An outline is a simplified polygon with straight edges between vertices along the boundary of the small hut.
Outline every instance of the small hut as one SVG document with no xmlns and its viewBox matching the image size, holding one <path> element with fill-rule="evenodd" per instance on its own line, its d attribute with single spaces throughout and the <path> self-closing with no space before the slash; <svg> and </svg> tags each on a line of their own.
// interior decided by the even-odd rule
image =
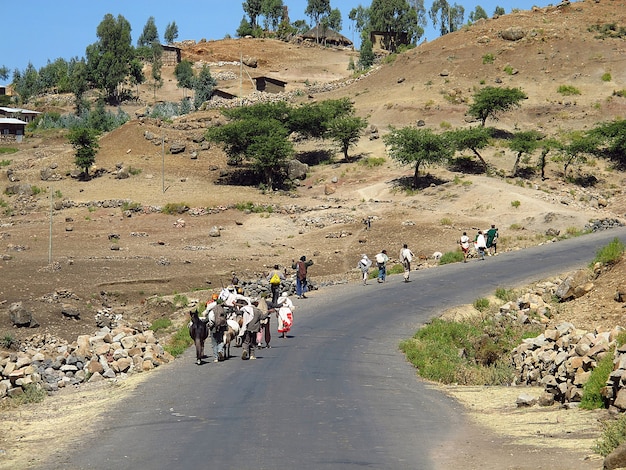
<svg viewBox="0 0 626 470">
<path fill-rule="evenodd" d="M 280 93 L 285 91 L 285 87 L 287 83 L 281 80 L 269 77 L 261 76 L 263 77 L 257 77 L 254 79 L 255 85 L 257 91 L 272 93 Z"/>
<path fill-rule="evenodd" d="M 302 35 L 302 40 L 307 41 L 318 42 L 327 45 L 332 45 L 342 47 L 353 47 L 353 42 L 339 33 L 329 28 L 325 28 L 320 25 L 318 25 Z"/>
</svg>

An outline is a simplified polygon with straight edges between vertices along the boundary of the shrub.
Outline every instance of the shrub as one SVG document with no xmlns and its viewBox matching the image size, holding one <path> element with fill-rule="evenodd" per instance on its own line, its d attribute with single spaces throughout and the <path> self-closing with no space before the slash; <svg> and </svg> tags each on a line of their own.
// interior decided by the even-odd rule
<svg viewBox="0 0 626 470">
<path fill-rule="evenodd" d="M 602 456 L 605 457 L 618 447 L 622 442 L 626 441 L 626 415 L 622 414 L 619 418 L 613 421 L 607 421 L 602 424 L 603 428 L 602 434 L 592 449 Z"/>
<path fill-rule="evenodd" d="M 516 295 L 514 289 L 497 288 L 495 292 L 495 297 L 505 302 L 509 301 L 514 300 Z"/>
<path fill-rule="evenodd" d="M 513 70 L 514 70 L 512 66 L 508 65 L 506 66 L 505 66 L 503 70 L 506 74 L 511 75 L 513 74 Z"/>
<path fill-rule="evenodd" d="M 569 85 L 560 85 L 557 90 L 558 93 L 563 95 L 565 96 L 580 95 L 581 93 L 578 89 L 573 86 Z"/>
<path fill-rule="evenodd" d="M 606 72 L 601 76 L 601 80 L 605 82 L 608 82 L 612 80 L 612 77 L 610 73 Z"/>
<path fill-rule="evenodd" d="M 583 388 L 583 393 L 580 405 L 582 409 L 590 410 L 604 407 L 604 400 L 601 391 L 605 386 L 610 374 L 613 369 L 613 349 L 610 349 L 599 361 L 597 365 L 592 371 L 590 376 Z"/>
<path fill-rule="evenodd" d="M 270 205 L 265 206 L 265 205 L 256 204 L 250 201 L 248 202 L 235 204 L 236 209 L 244 212 L 259 213 L 265 212 L 272 213 L 274 208 Z"/>
<path fill-rule="evenodd" d="M 625 250 L 625 246 L 620 239 L 616 237 L 607 245 L 598 250 L 594 259 L 590 264 L 591 267 L 596 263 L 600 263 L 606 265 L 614 264 L 620 260 Z"/>
<path fill-rule="evenodd" d="M 444 226 L 451 226 L 452 224 L 452 220 L 449 218 L 443 218 L 440 220 L 440 224 Z"/>
<path fill-rule="evenodd" d="M 385 163 L 386 159 L 383 157 L 368 157 L 358 161 L 358 164 L 370 168 L 374 167 L 381 166 Z"/>
<path fill-rule="evenodd" d="M 613 96 L 626 97 L 626 89 L 621 89 L 623 90 L 617 90 L 613 91 Z"/>
<path fill-rule="evenodd" d="M 162 209 L 161 211 L 162 213 L 171 215 L 178 214 L 182 214 L 189 210 L 189 207 L 184 203 L 167 203 Z"/>
<path fill-rule="evenodd" d="M 180 294 L 176 294 L 173 299 L 174 307 L 177 308 L 183 308 L 187 306 L 188 304 L 188 298 L 184 295 Z"/>
<path fill-rule="evenodd" d="M 513 200 L 515 201 L 511 201 L 511 206 L 515 208 L 516 208 L 520 207 L 521 203 L 519 200 Z"/>
<path fill-rule="evenodd" d="M 447 252 L 443 254 L 439 261 L 439 264 L 442 265 L 453 263 L 460 262 L 464 260 L 464 257 L 462 252 L 458 250 L 455 251 Z"/>
<path fill-rule="evenodd" d="M 6 333 L 0 340 L 0 346 L 6 349 L 10 349 L 16 342 L 15 338 L 9 333 Z"/>
<path fill-rule="evenodd" d="M 490 64 L 494 62 L 495 58 L 493 54 L 494 53 L 487 53 L 482 56 L 482 60 L 483 64 Z"/>
<path fill-rule="evenodd" d="M 473 305 L 477 310 L 481 312 L 485 312 L 489 307 L 490 303 L 488 299 L 484 298 L 479 298 L 474 301 Z"/>
</svg>

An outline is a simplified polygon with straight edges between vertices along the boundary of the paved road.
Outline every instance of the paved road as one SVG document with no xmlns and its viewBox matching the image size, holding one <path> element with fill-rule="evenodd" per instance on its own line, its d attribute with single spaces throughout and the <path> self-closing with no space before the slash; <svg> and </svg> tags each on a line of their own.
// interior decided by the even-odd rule
<svg viewBox="0 0 626 470">
<path fill-rule="evenodd" d="M 412 282 L 405 284 L 398 275 L 385 284 L 335 286 L 312 293 L 309 299 L 298 300 L 292 338 L 272 338 L 273 349 L 259 350 L 256 361 L 243 361 L 237 357 L 220 364 L 195 365 L 192 350 L 173 365 L 164 367 L 139 386 L 132 396 L 107 414 L 95 435 L 75 447 L 62 466 L 68 469 L 164 469 L 168 468 L 265 469 L 434 469 L 432 453 L 444 449 L 446 441 L 465 420 L 457 403 L 420 381 L 397 348 L 399 341 L 412 335 L 418 326 L 444 309 L 491 294 L 498 287 L 509 288 L 584 266 L 592 259 L 598 249 L 618 235 L 626 243 L 626 229 L 615 230 L 471 262 L 454 264 L 412 273 Z"/>
</svg>

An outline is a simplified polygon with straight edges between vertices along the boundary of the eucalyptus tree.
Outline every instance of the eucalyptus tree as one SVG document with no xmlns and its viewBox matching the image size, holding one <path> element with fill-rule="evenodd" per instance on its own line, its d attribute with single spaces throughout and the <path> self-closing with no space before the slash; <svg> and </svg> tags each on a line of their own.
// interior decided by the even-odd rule
<svg viewBox="0 0 626 470">
<path fill-rule="evenodd" d="M 311 18 L 313 24 L 317 27 L 316 42 L 320 43 L 319 42 L 319 33 L 320 19 L 330 14 L 331 10 L 330 4 L 330 0 L 307 0 L 307 7 L 304 13 Z"/>
<path fill-rule="evenodd" d="M 405 33 L 409 44 L 414 42 L 414 39 L 419 39 L 417 28 L 417 17 L 416 10 L 412 8 L 406 0 L 373 0 L 369 9 L 369 31 L 377 31 L 387 33 L 384 38 L 384 44 L 385 49 L 395 51 L 399 45 L 397 39 L 400 33 Z"/>
<path fill-rule="evenodd" d="M 178 27 L 175 21 L 173 21 L 167 25 L 164 34 L 164 40 L 165 40 L 167 44 L 173 44 L 174 42 L 178 37 Z"/>
<path fill-rule="evenodd" d="M 452 5 L 446 0 L 434 0 L 429 13 L 435 27 L 439 25 L 441 36 L 457 30 L 463 25 L 465 11 L 463 6 L 456 4 Z"/>
</svg>

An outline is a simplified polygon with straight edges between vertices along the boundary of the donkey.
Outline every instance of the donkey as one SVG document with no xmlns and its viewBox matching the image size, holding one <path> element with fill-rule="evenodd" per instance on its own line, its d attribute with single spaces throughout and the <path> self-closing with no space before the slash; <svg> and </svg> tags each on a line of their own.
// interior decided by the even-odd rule
<svg viewBox="0 0 626 470">
<path fill-rule="evenodd" d="M 200 365 L 204 356 L 204 345 L 209 333 L 207 326 L 199 317 L 196 310 L 192 310 L 189 312 L 191 319 L 189 326 L 189 331 L 190 337 L 194 340 L 196 352 L 196 364 Z"/>
</svg>

